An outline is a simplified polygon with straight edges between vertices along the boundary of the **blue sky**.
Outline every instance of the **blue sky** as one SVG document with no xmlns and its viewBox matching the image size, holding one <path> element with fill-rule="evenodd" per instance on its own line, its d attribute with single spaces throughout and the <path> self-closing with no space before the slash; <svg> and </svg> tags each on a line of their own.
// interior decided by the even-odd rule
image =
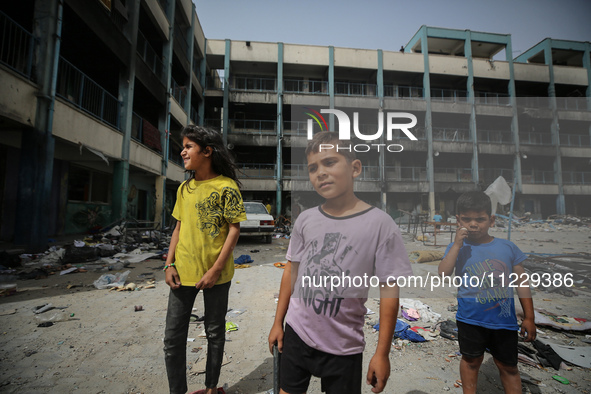
<svg viewBox="0 0 591 394">
<path fill-rule="evenodd" d="M 512 35 L 513 53 L 514 57 L 547 37 L 579 41 L 591 41 L 591 0 L 369 0 L 361 1 L 343 0 L 339 1 L 329 0 L 193 0 L 206 37 L 210 39 L 227 39 L 292 43 L 300 44 L 388 50 L 397 51 L 401 45 L 406 45 L 421 25 L 497 33 Z"/>
</svg>

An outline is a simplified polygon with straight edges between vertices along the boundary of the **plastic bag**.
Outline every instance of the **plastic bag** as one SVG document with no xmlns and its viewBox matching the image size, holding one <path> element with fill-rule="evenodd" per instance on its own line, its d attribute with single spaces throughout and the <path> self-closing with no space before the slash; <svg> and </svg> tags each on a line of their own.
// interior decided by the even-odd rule
<svg viewBox="0 0 591 394">
<path fill-rule="evenodd" d="M 93 282 L 94 286 L 98 289 L 104 289 L 112 287 L 120 287 L 124 286 L 126 281 L 127 277 L 131 271 L 129 270 L 122 273 L 110 274 L 105 274 L 100 277 L 95 281 Z"/>
<path fill-rule="evenodd" d="M 492 215 L 495 215 L 496 212 L 497 204 L 505 205 L 511 202 L 512 194 L 511 189 L 505 179 L 500 175 L 484 192 L 490 197 L 492 205 Z"/>
</svg>

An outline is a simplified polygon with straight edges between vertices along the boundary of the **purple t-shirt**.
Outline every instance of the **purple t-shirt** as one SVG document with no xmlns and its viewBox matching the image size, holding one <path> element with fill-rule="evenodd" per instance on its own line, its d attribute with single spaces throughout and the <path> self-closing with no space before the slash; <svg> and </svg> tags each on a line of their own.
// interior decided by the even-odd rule
<svg viewBox="0 0 591 394">
<path fill-rule="evenodd" d="M 319 206 L 302 212 L 295 223 L 286 258 L 292 262 L 292 278 L 295 282 L 286 317 L 286 321 L 306 344 L 315 349 L 335 355 L 349 355 L 363 352 L 365 344 L 363 333 L 364 316 L 366 312 L 365 303 L 369 286 L 377 287 L 378 283 L 395 282 L 396 277 L 412 275 L 412 270 L 404 244 L 397 225 L 389 215 L 374 207 L 348 217 L 333 217 L 324 212 Z M 338 284 L 332 279 L 337 277 L 343 286 L 330 286 Z M 329 279 L 323 284 L 323 278 Z"/>
</svg>

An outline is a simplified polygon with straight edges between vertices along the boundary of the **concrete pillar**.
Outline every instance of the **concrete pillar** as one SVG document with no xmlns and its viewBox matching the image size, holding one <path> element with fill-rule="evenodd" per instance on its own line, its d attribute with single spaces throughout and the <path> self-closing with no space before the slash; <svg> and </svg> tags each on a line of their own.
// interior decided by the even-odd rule
<svg viewBox="0 0 591 394">
<path fill-rule="evenodd" d="M 21 151 L 15 232 L 15 243 L 26 245 L 27 252 L 40 252 L 46 249 L 49 232 L 49 216 L 51 195 L 55 140 L 52 134 L 53 116 L 58 64 L 60 49 L 63 6 L 63 1 L 59 0 L 35 1 L 34 18 L 34 30 L 33 34 L 38 41 L 37 53 L 35 66 L 37 82 L 39 88 L 34 129 L 23 131 L 22 136 Z"/>
<path fill-rule="evenodd" d="M 512 115 L 511 122 L 511 133 L 515 149 L 514 162 L 513 186 L 517 192 L 521 192 L 522 190 L 521 161 L 518 118 L 517 103 L 517 97 L 515 83 L 514 68 L 514 64 L 512 56 L 512 46 L 511 37 L 509 34 L 505 48 L 506 56 L 506 60 L 509 65 L 510 78 L 508 86 L 508 91 L 510 99 Z"/>
<path fill-rule="evenodd" d="M 224 74 L 223 107 L 223 117 L 222 124 L 223 140 L 224 144 L 227 144 L 227 140 L 229 124 L 229 101 L 230 79 L 230 69 L 231 47 L 231 41 L 226 38 L 225 45 L 224 70 Z"/>
<path fill-rule="evenodd" d="M 119 100 L 122 102 L 120 123 L 123 136 L 121 151 L 121 160 L 124 164 L 120 162 L 116 163 L 114 167 L 112 197 L 112 204 L 111 217 L 112 221 L 121 219 L 127 217 L 127 199 L 129 184 L 129 162 L 133 112 L 133 106 L 136 60 L 137 39 L 139 20 L 140 6 L 141 0 L 135 0 L 129 3 L 128 8 L 130 18 L 128 23 L 125 27 L 124 32 L 131 42 L 130 50 L 128 56 L 127 67 L 122 68 L 119 78 Z"/>
<path fill-rule="evenodd" d="M 282 195 L 283 185 L 282 181 L 283 165 L 282 145 L 283 133 L 283 56 L 283 52 L 284 48 L 283 43 L 278 43 L 277 77 L 277 143 L 276 166 L 276 216 L 280 215 L 282 211 Z"/>
<path fill-rule="evenodd" d="M 157 228 L 164 225 L 163 217 L 163 213 L 165 200 L 165 189 L 166 177 L 162 175 L 160 176 L 156 176 L 155 181 L 155 206 L 154 221 L 157 222 L 155 228 Z"/>
<path fill-rule="evenodd" d="M 466 38 L 464 44 L 464 51 L 467 62 L 468 73 L 467 84 L 468 99 L 471 107 L 471 110 L 469 124 L 469 130 L 472 140 L 472 177 L 474 184 L 479 184 L 479 170 L 477 129 L 476 118 L 475 96 L 474 89 L 474 82 L 473 61 L 471 47 L 471 33 L 468 29 L 466 32 Z"/>
<path fill-rule="evenodd" d="M 427 175 L 429 183 L 429 218 L 433 217 L 435 209 L 435 197 L 434 174 L 434 170 L 432 124 L 432 113 L 431 106 L 430 83 L 429 61 L 428 46 L 428 31 L 426 26 L 422 26 L 421 30 L 421 49 L 424 59 L 423 87 L 424 91 L 424 96 L 426 104 L 425 121 L 425 130 L 427 141 L 427 145 L 428 149 L 426 167 L 427 165 Z"/>
<path fill-rule="evenodd" d="M 334 64 L 334 47 L 329 45 L 329 62 L 328 77 L 329 99 L 329 108 L 334 110 L 335 106 L 335 87 Z M 329 131 L 335 131 L 335 118 L 333 114 L 329 114 Z"/>
<path fill-rule="evenodd" d="M 200 68 L 201 78 L 200 83 L 203 90 L 205 91 L 207 82 L 207 65 L 206 61 L 207 55 L 207 39 L 204 39 L 203 57 L 200 62 Z M 204 125 L 205 109 L 205 94 L 203 94 L 203 100 L 200 100 L 198 105 L 199 123 L 200 127 Z"/>
</svg>

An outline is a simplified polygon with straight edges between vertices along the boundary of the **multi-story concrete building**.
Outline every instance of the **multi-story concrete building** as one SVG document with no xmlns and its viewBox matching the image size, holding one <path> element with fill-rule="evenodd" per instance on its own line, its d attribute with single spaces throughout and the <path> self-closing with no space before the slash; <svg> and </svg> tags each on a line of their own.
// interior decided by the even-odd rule
<svg viewBox="0 0 591 394">
<path fill-rule="evenodd" d="M 206 39 L 191 0 L 30 0 L 2 4 L 0 50 L 0 178 L 1 238 L 40 248 L 50 235 L 88 231 L 126 217 L 166 222 L 172 210 L 176 189 L 184 177 L 179 155 L 181 149 L 180 128 L 190 123 L 219 127 L 243 172 L 243 198 L 271 201 L 276 215 L 290 210 L 292 191 L 308 190 L 305 167 L 298 157 L 306 143 L 307 121 L 297 116 L 302 107 L 351 110 L 360 113 L 359 128 L 365 134 L 375 133 L 378 113 L 403 112 L 415 115 L 419 123 L 411 130 L 418 139 L 412 142 L 399 132 L 393 137 L 404 139 L 402 153 L 360 154 L 365 167 L 356 186 L 359 196 L 396 216 L 397 209 L 454 212 L 454 202 L 460 192 L 486 188 L 499 174 L 516 186 L 516 208 L 543 217 L 553 214 L 591 215 L 591 103 L 591 43 L 547 39 L 513 59 L 510 35 L 422 27 L 399 52 L 275 43 Z M 314 192 L 298 194 L 304 207 L 313 202 Z M 329 117 L 329 128 L 335 128 L 335 117 Z"/>
</svg>

